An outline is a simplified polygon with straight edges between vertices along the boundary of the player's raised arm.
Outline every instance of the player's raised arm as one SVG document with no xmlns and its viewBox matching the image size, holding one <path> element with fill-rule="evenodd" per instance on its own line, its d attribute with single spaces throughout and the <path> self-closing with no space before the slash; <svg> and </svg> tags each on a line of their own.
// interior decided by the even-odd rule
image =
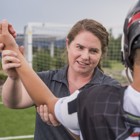
<svg viewBox="0 0 140 140">
<path fill-rule="evenodd" d="M 8 29 L 8 22 L 5 20 L 4 19 L 1 23 L 0 34 L 0 43 L 3 43 L 5 47 L 3 49 L 12 50 L 16 52 L 18 56 L 16 56 L 20 59 L 21 65 L 20 67 L 16 68 L 16 70 L 27 91 L 28 93 L 34 101 L 36 105 L 38 105 L 47 104 L 49 108 L 49 111 L 54 114 L 54 106 L 57 99 L 52 93 L 49 89 L 37 75 L 34 70 L 30 67 L 24 57 L 20 52 L 18 48 L 18 46 L 14 38 L 10 33 Z M 9 59 L 8 61 L 10 61 Z"/>
</svg>

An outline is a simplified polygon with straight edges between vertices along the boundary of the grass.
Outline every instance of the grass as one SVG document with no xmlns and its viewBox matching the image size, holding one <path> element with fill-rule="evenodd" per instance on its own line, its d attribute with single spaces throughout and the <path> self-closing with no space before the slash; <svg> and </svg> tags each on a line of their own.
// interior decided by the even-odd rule
<svg viewBox="0 0 140 140">
<path fill-rule="evenodd" d="M 0 138 L 3 137 L 15 136 L 28 135 L 32 135 L 34 134 L 35 122 L 35 108 L 33 107 L 26 109 L 10 109 L 6 107 L 2 104 L 0 104 Z M 1 94 L 1 87 L 7 76 L 6 75 L 3 71 L 0 70 L 0 96 Z M 34 139 L 32 138 L 31 138 L 27 140 L 32 140 Z M 2 102 L 1 99 L 1 95 L 0 98 L 0 102 Z M 28 139 L 22 139 L 22 140 L 26 140 Z"/>
<path fill-rule="evenodd" d="M 108 75 L 109 75 L 117 80 L 123 85 L 127 85 L 128 83 L 128 82 L 127 78 L 122 76 L 122 74 L 121 74 L 124 69 L 125 69 L 124 65 L 120 62 L 115 61 L 111 61 L 110 66 L 110 68 L 103 68 L 104 72 Z"/>
<path fill-rule="evenodd" d="M 35 109 L 36 108 L 32 107 L 28 109 L 18 109 L 20 110 L 14 109 L 9 109 L 3 105 L 1 103 L 0 106 L 0 137 L 16 136 L 25 135 L 32 135 L 34 134 L 35 120 Z"/>
</svg>

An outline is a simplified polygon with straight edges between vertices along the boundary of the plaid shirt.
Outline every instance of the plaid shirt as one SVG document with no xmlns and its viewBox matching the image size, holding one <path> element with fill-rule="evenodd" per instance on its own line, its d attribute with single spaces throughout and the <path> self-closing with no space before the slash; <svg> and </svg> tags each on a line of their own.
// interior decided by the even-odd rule
<svg viewBox="0 0 140 140">
<path fill-rule="evenodd" d="M 101 85 L 99 86 L 93 86 L 90 88 L 84 91 L 79 94 L 77 104 L 78 102 L 78 117 L 81 130 L 84 140 L 94 140 L 92 139 L 99 140 L 124 140 L 129 137 L 132 133 L 133 132 L 133 128 L 140 126 L 140 117 L 133 116 L 133 115 L 128 113 L 123 110 L 123 99 L 125 87 L 117 86 Z"/>
</svg>

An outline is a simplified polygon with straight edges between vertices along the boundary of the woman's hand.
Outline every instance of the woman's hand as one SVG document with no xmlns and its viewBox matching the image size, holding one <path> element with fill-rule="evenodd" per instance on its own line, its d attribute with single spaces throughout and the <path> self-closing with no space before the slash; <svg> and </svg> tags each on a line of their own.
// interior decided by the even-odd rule
<svg viewBox="0 0 140 140">
<path fill-rule="evenodd" d="M 56 120 L 54 119 L 53 115 L 49 113 L 47 105 L 41 105 L 37 107 L 37 111 L 43 121 L 44 122 L 48 124 L 49 125 L 55 126 L 59 126 L 61 124 Z"/>
<path fill-rule="evenodd" d="M 16 68 L 21 66 L 20 61 L 17 57 L 17 53 L 13 51 L 9 50 L 3 50 L 2 53 L 2 66 L 3 70 L 7 73 L 8 77 L 9 77 L 14 80 L 15 79 L 19 78 L 18 77 L 18 75 L 15 69 Z"/>
</svg>

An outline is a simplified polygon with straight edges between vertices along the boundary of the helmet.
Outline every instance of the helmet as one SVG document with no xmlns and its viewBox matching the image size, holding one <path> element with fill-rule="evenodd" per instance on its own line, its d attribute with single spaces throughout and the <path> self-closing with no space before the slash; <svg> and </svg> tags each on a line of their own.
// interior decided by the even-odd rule
<svg viewBox="0 0 140 140">
<path fill-rule="evenodd" d="M 133 70 L 133 59 L 134 53 L 133 53 L 136 48 L 140 47 L 140 0 L 137 0 L 130 10 L 129 11 L 125 19 L 123 30 L 122 43 L 122 57 L 123 63 L 124 63 L 126 67 L 130 68 L 130 70 Z"/>
</svg>

